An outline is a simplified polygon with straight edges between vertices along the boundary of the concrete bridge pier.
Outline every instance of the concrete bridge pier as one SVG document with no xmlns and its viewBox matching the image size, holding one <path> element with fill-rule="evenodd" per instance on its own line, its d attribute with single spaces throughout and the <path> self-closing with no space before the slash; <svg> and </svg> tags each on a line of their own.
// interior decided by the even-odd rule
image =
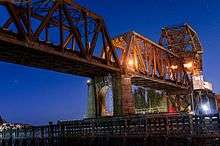
<svg viewBox="0 0 220 146">
<path fill-rule="evenodd" d="M 94 79 L 91 79 L 87 81 L 87 85 L 88 89 L 87 91 L 88 95 L 87 100 L 88 98 L 87 109 L 87 115 L 86 113 L 87 118 L 93 118 L 97 117 L 97 108 L 96 110 L 97 106 L 96 96 L 95 89 L 96 91 L 95 87 L 95 83 Z"/>
<path fill-rule="evenodd" d="M 135 108 L 134 99 L 132 95 L 132 88 L 131 77 L 127 75 L 116 75 L 112 77 L 112 85 L 113 95 L 114 111 L 114 115 L 125 115 L 134 114 L 135 112 Z"/>
<path fill-rule="evenodd" d="M 111 86 L 111 84 L 108 76 L 104 77 L 96 77 L 87 81 L 88 89 L 88 97 L 87 116 L 88 118 L 92 118 L 104 116 L 106 115 L 106 97 L 109 90 Z"/>
<path fill-rule="evenodd" d="M 126 75 L 113 75 L 112 77 L 111 75 L 111 80 L 107 79 L 107 81 L 105 77 L 99 77 L 92 79 L 87 82 L 88 88 L 88 104 L 87 117 L 89 118 L 93 118 L 103 116 L 105 116 L 106 102 L 106 94 L 110 87 L 111 85 L 113 97 L 113 115 L 123 115 L 134 114 L 135 112 L 135 107 L 134 100 L 132 94 L 132 90 L 131 77 Z"/>
</svg>

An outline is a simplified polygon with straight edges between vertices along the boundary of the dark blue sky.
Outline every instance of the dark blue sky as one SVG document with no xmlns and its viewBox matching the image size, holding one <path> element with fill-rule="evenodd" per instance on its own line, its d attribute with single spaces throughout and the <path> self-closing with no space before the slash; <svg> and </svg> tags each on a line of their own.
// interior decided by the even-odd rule
<svg viewBox="0 0 220 146">
<path fill-rule="evenodd" d="M 177 24 L 181 24 L 187 22 L 197 31 L 205 51 L 204 60 L 204 70 L 205 78 L 213 83 L 215 92 L 220 92 L 220 82 L 219 78 L 220 72 L 219 66 L 220 60 L 220 0 L 198 0 L 194 1 L 190 0 L 111 0 L 76 0 L 81 4 L 89 8 L 93 11 L 104 17 L 106 23 L 111 36 L 114 36 L 121 33 L 133 30 L 146 36 L 157 42 L 160 35 L 160 29 L 164 26 Z M 62 74 L 45 70 L 36 69 L 0 62 L 0 66 L 1 70 L 0 75 L 0 95 L 1 99 L 0 106 L 0 114 L 9 121 L 37 124 L 44 124 L 50 121 L 56 121 L 60 119 L 71 119 L 82 118 L 85 113 L 87 104 L 86 101 L 87 93 L 86 82 L 87 78 Z"/>
</svg>

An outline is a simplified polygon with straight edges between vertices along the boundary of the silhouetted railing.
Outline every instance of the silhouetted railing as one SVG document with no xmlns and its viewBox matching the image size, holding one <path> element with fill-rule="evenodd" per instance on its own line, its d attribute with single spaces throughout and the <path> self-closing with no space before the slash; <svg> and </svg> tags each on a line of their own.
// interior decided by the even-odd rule
<svg viewBox="0 0 220 146">
<path fill-rule="evenodd" d="M 194 116 L 186 114 L 149 114 L 147 115 L 137 115 L 121 117 L 105 117 L 94 119 L 89 119 L 70 121 L 59 121 L 56 125 L 51 124 L 44 126 L 38 126 L 28 127 L 20 129 L 11 129 L 1 132 L 1 142 L 10 141 L 14 143 L 20 139 L 24 140 L 24 139 L 37 142 L 44 141 L 50 142 L 51 141 L 59 141 L 63 138 L 74 137 L 95 137 L 128 136 L 151 137 L 155 136 L 166 137 L 200 137 L 204 136 L 209 137 L 219 136 L 220 130 L 220 122 L 219 115 Z"/>
</svg>

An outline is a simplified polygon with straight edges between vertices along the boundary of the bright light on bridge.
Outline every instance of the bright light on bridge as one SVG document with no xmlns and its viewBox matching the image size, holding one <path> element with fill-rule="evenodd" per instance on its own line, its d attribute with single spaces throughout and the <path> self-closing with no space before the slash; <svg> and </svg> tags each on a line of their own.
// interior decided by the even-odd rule
<svg viewBox="0 0 220 146">
<path fill-rule="evenodd" d="M 128 63 L 129 68 L 130 67 L 134 67 L 134 60 L 131 58 L 129 58 Z"/>
<path fill-rule="evenodd" d="M 175 70 L 179 67 L 176 65 L 171 65 L 171 67 L 170 68 L 174 70 Z"/>
<path fill-rule="evenodd" d="M 184 68 L 191 69 L 193 65 L 193 62 L 189 62 L 184 64 Z"/>
<path fill-rule="evenodd" d="M 210 110 L 210 109 L 207 103 L 206 104 L 202 104 L 201 107 L 204 113 L 207 114 Z"/>
<path fill-rule="evenodd" d="M 91 83 L 91 80 L 89 78 L 87 81 L 87 84 Z"/>
</svg>

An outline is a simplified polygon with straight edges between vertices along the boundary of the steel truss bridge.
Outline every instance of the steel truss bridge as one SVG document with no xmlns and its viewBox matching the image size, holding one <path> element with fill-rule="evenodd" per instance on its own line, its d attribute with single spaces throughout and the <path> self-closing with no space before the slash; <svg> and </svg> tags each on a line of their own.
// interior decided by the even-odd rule
<svg viewBox="0 0 220 146">
<path fill-rule="evenodd" d="M 57 143 L 64 138 L 71 138 L 81 136 L 86 138 L 95 137 L 117 136 L 122 137 L 133 136 L 137 138 L 153 136 L 171 136 L 182 137 L 187 135 L 192 137 L 201 135 L 204 130 L 197 126 L 205 126 L 206 120 L 201 117 L 190 117 L 186 115 L 163 115 L 127 116 L 135 114 L 134 103 L 131 91 L 131 86 L 134 85 L 162 90 L 171 96 L 183 96 L 183 98 L 190 94 L 192 90 L 192 79 L 184 65 L 188 60 L 192 59 L 195 63 L 195 69 L 197 74 L 201 69 L 201 57 L 202 49 L 197 34 L 189 25 L 185 25 L 176 27 L 167 27 L 162 30 L 160 42 L 158 44 L 139 34 L 134 31 L 122 34 L 112 39 L 108 32 L 104 21 L 102 17 L 98 15 L 70 0 L 27 0 L 23 1 L 15 0 L 0 0 L 0 7 L 3 11 L 5 15 L 0 15 L 0 60 L 3 61 L 32 67 L 41 68 L 68 74 L 74 74 L 92 78 L 89 94 L 91 102 L 91 117 L 100 117 L 96 119 L 88 119 L 80 121 L 66 122 L 62 122 L 56 125 L 52 125 L 40 127 L 32 127 L 27 129 L 4 131 L 3 136 L 2 144 L 9 142 L 9 146 L 12 142 L 22 141 L 23 145 L 35 145 L 31 142 L 48 143 L 50 141 Z M 108 82 L 101 80 L 107 76 L 111 76 L 111 84 L 113 93 L 114 111 L 114 117 L 108 118 L 101 118 L 103 112 L 100 103 L 99 95 Z M 210 127 L 209 134 L 214 128 L 214 133 L 218 132 L 217 128 Z M 212 124 L 216 120 L 209 120 Z M 201 119 L 202 123 L 197 123 Z M 199 131 L 198 135 L 194 132 Z M 208 117 L 212 119 L 215 117 Z"/>
<path fill-rule="evenodd" d="M 1 17 L 2 24 L 0 34 L 0 60 L 13 63 L 34 67 L 47 69 L 70 74 L 76 74 L 93 78 L 107 75 L 111 75 L 117 78 L 114 89 L 122 91 L 114 91 L 115 95 L 114 99 L 120 100 L 126 98 L 127 102 L 122 101 L 124 105 L 115 105 L 123 108 L 115 112 L 120 114 L 133 112 L 132 106 L 130 107 L 127 105 L 132 104 L 130 89 L 129 85 L 133 84 L 166 90 L 169 92 L 173 91 L 180 92 L 187 94 L 190 88 L 191 82 L 183 66 L 183 61 L 180 56 L 136 33 L 132 32 L 119 36 L 112 40 L 109 35 L 103 19 L 96 14 L 82 7 L 75 3 L 68 0 L 54 1 L 49 1 L 33 0 L 32 2 L 18 3 L 7 0 L 1 0 L 0 3 L 4 10 L 6 15 Z M 128 87 L 121 86 L 127 82 Z M 179 68 L 171 68 L 177 66 Z M 130 80 L 124 81 L 128 78 Z M 122 96 L 128 96 L 123 98 Z"/>
</svg>

